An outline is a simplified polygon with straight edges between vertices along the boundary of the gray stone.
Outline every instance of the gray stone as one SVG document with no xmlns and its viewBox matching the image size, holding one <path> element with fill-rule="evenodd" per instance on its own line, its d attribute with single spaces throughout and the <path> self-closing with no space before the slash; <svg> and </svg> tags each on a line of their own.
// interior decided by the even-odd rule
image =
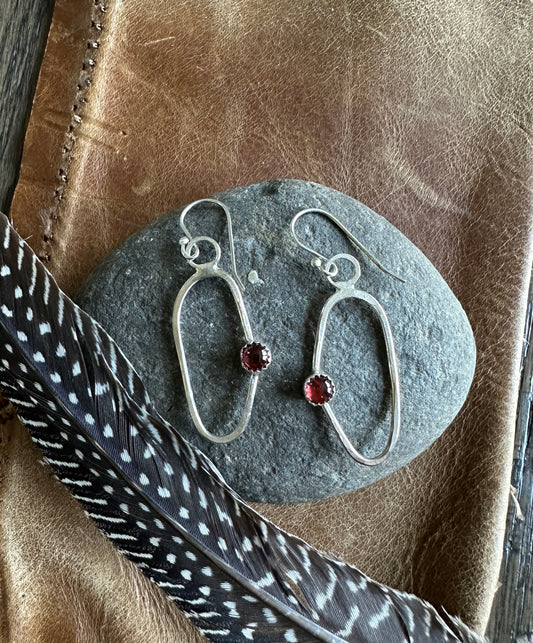
<svg viewBox="0 0 533 643">
<path fill-rule="evenodd" d="M 421 252 L 386 220 L 350 197 L 317 184 L 292 180 L 280 180 L 234 189 L 217 196 L 231 209 L 238 271 L 246 286 L 244 297 L 256 338 L 269 345 L 273 358 L 270 368 L 261 374 L 252 419 L 244 434 L 229 444 L 215 444 L 199 436 L 189 416 L 172 333 L 171 319 L 174 300 L 182 284 L 194 272 L 180 254 L 179 211 L 163 217 L 131 237 L 96 269 L 80 293 L 77 301 L 109 331 L 135 366 L 161 414 L 215 462 L 230 485 L 251 501 L 290 502 L 318 499 L 368 485 L 404 465 L 428 447 L 443 432 L 461 408 L 471 384 L 475 365 L 475 343 L 465 312 L 435 268 Z M 303 397 L 303 382 L 310 373 L 315 331 L 321 308 L 334 289 L 310 263 L 311 256 L 293 243 L 288 226 L 295 212 L 308 207 L 320 207 L 334 213 L 387 268 L 407 281 L 403 284 L 378 269 L 327 220 L 311 215 L 298 228 L 312 246 L 328 257 L 341 252 L 354 254 L 361 262 L 362 274 L 358 287 L 374 295 L 386 310 L 395 338 L 402 389 L 402 431 L 397 445 L 384 464 L 368 468 L 353 461 L 344 450 L 320 408 L 309 405 Z M 391 395 L 384 341 L 374 314 L 364 303 L 352 300 L 341 301 L 331 313 L 324 353 L 324 369 L 336 382 L 337 392 L 331 404 L 356 448 L 368 455 L 380 453 L 389 432 Z M 207 279 L 197 284 L 186 298 L 183 329 L 192 381 L 202 419 L 209 430 L 225 434 L 240 418 L 249 376 L 240 366 L 239 353 L 244 341 L 236 308 L 227 286 L 219 279 Z M 187 220 L 193 236 L 208 235 L 221 240 L 223 268 L 230 270 L 225 220 L 218 209 L 209 207 L 191 212 Z"/>
</svg>

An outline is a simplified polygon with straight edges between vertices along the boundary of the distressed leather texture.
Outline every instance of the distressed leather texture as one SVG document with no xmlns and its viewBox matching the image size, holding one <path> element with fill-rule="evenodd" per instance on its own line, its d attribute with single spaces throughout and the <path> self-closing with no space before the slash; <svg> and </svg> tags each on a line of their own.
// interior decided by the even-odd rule
<svg viewBox="0 0 533 643">
<path fill-rule="evenodd" d="M 478 347 L 478 366 L 471 394 L 457 420 L 431 448 L 402 470 L 369 487 L 341 497 L 289 507 L 260 506 L 271 519 L 317 546 L 345 558 L 380 581 L 413 592 L 459 616 L 483 632 L 497 585 L 508 497 L 521 342 L 531 261 L 531 5 L 495 0 L 444 3 L 433 0 L 304 0 L 300 2 L 244 0 L 101 0 L 58 0 L 27 136 L 21 173 L 11 213 L 15 226 L 47 263 L 62 287 L 72 294 L 100 260 L 130 234 L 162 214 L 192 200 L 235 186 L 278 177 L 307 178 L 346 192 L 381 213 L 426 253 L 461 301 L 472 323 Z M 39 463 L 39 455 L 21 426 L 7 416 L 0 430 L 0 575 L 2 640 L 18 642 L 188 642 L 202 639 L 174 606 L 105 540 L 62 486 Z"/>
</svg>

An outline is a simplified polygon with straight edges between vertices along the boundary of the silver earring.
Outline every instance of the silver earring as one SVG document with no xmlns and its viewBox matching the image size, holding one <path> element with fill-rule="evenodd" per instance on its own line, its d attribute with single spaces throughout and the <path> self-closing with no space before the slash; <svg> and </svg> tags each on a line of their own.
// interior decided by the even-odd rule
<svg viewBox="0 0 533 643">
<path fill-rule="evenodd" d="M 314 348 L 312 366 L 313 371 L 304 384 L 304 396 L 312 404 L 322 406 L 342 444 L 352 458 L 362 465 L 377 465 L 384 461 L 397 442 L 400 433 L 401 419 L 400 379 L 392 331 L 385 311 L 379 302 L 367 292 L 356 289 L 355 285 L 361 274 L 360 262 L 351 254 L 337 254 L 328 259 L 299 240 L 296 233 L 296 223 L 303 215 L 314 214 L 324 216 L 334 223 L 347 237 L 361 251 L 384 272 L 399 280 L 404 281 L 386 269 L 347 229 L 339 220 L 327 211 L 312 208 L 300 211 L 294 217 L 290 226 L 292 235 L 296 243 L 314 256 L 312 263 L 337 290 L 325 303 L 320 315 Z M 369 304 L 377 316 L 385 339 L 392 393 L 392 412 L 390 429 L 386 445 L 382 452 L 374 457 L 365 457 L 352 444 L 338 420 L 329 402 L 335 393 L 335 386 L 331 378 L 321 370 L 322 352 L 329 314 L 337 302 L 348 298 L 360 299 Z M 351 263 L 353 271 L 351 277 L 345 280 L 333 280 L 339 271 L 337 263 L 340 259 Z"/>
<path fill-rule="evenodd" d="M 271 363 L 271 351 L 264 345 L 254 340 L 251 326 L 242 295 L 244 287 L 237 273 L 231 219 L 228 208 L 218 200 L 209 198 L 196 201 L 188 205 L 182 212 L 180 218 L 180 226 L 185 235 L 180 241 L 181 253 L 195 272 L 184 284 L 176 297 L 173 313 L 173 332 L 189 410 L 193 421 L 200 434 L 211 441 L 219 443 L 227 443 L 241 435 L 249 423 L 258 381 L 258 374 Z M 181 331 L 181 318 L 184 300 L 187 294 L 197 282 L 212 277 L 221 278 L 228 286 L 235 301 L 247 344 L 241 349 L 241 365 L 251 374 L 245 406 L 237 427 L 228 434 L 220 436 L 209 432 L 205 427 L 198 412 L 190 379 Z M 213 238 L 206 236 L 192 237 L 184 223 L 186 215 L 196 206 L 206 203 L 213 204 L 222 209 L 226 217 L 232 268 L 232 275 L 217 266 L 222 254 L 220 246 Z M 197 261 L 200 254 L 199 242 L 204 242 L 211 245 L 215 252 L 215 259 L 201 263 Z"/>
</svg>

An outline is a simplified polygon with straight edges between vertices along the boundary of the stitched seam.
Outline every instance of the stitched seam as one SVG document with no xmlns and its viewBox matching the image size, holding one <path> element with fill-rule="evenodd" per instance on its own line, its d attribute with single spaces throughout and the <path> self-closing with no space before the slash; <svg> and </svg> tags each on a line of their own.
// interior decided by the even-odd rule
<svg viewBox="0 0 533 643">
<path fill-rule="evenodd" d="M 68 185 L 70 168 L 72 161 L 72 155 L 76 142 L 76 134 L 83 121 L 83 109 L 88 100 L 88 96 L 92 82 L 92 78 L 99 56 L 100 39 L 104 26 L 108 3 L 107 0 L 92 0 L 91 22 L 87 39 L 86 51 L 79 74 L 74 101 L 71 107 L 71 120 L 65 133 L 60 165 L 57 174 L 58 183 L 54 193 L 54 204 L 44 222 L 44 230 L 40 250 L 37 256 L 44 262 L 49 262 L 51 258 L 55 228 L 60 216 L 60 207 Z"/>
</svg>

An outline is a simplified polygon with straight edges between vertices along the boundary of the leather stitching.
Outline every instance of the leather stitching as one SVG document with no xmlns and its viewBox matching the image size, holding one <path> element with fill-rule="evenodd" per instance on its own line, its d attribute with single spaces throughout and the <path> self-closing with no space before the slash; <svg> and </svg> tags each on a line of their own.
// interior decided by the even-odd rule
<svg viewBox="0 0 533 643">
<path fill-rule="evenodd" d="M 104 29 L 108 3 L 104 0 L 93 0 L 90 25 L 87 37 L 87 44 L 76 87 L 75 98 L 71 107 L 71 120 L 65 133 L 60 166 L 57 173 L 58 184 L 54 193 L 55 197 L 54 206 L 50 210 L 44 224 L 43 236 L 38 256 L 43 262 L 49 262 L 51 258 L 51 251 L 54 234 L 54 230 L 56 223 L 60 217 L 60 207 L 68 185 L 70 167 L 72 160 L 72 155 L 76 142 L 76 134 L 83 121 L 84 104 L 88 103 L 93 73 L 99 57 L 100 39 L 101 34 Z"/>
</svg>

